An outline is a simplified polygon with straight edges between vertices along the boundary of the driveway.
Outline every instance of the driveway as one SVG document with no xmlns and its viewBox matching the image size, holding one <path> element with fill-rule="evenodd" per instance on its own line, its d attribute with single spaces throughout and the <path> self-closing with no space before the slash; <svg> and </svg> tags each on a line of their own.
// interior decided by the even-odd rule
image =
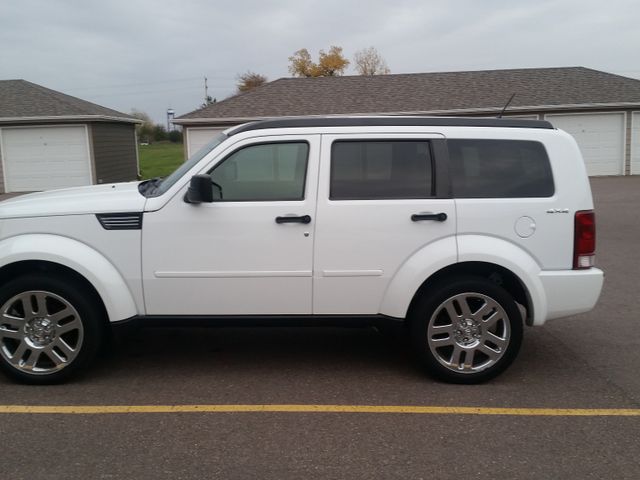
<svg viewBox="0 0 640 480">
<path fill-rule="evenodd" d="M 640 271 L 640 209 L 640 178 L 593 178 L 598 234 L 598 263 L 607 273 L 602 297 L 595 311 L 526 330 L 521 354 L 509 370 L 490 383 L 473 386 L 448 385 L 433 381 L 414 366 L 402 343 L 388 341 L 371 329 L 147 329 L 125 337 L 84 377 L 67 385 L 44 387 L 17 386 L 0 375 L 0 413 L 0 429 L 3 446 L 2 478 L 123 478 L 275 478 L 399 478 L 640 479 L 639 440 L 640 416 L 624 416 L 640 413 L 640 330 L 638 326 Z M 33 404 L 55 406 L 49 413 L 27 413 Z M 90 406 L 83 413 L 77 406 Z"/>
</svg>

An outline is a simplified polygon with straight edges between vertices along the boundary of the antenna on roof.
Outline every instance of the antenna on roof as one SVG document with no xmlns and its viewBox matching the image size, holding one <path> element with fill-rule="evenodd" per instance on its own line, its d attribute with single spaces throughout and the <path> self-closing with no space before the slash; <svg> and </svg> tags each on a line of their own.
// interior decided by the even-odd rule
<svg viewBox="0 0 640 480">
<path fill-rule="evenodd" d="M 497 118 L 501 118 L 512 101 L 516 94 L 515 91 L 511 96 L 506 104 L 502 110 L 497 117 Z"/>
</svg>

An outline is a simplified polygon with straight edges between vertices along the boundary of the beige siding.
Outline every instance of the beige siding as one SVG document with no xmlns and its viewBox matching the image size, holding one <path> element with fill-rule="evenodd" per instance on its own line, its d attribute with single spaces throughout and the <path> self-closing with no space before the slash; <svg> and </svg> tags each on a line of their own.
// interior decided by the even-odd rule
<svg viewBox="0 0 640 480">
<path fill-rule="evenodd" d="M 91 139 L 94 157 L 95 175 L 95 183 L 107 183 L 136 180 L 138 174 L 137 167 L 137 158 L 134 128 L 133 124 L 99 123 L 93 123 L 91 127 Z"/>
</svg>

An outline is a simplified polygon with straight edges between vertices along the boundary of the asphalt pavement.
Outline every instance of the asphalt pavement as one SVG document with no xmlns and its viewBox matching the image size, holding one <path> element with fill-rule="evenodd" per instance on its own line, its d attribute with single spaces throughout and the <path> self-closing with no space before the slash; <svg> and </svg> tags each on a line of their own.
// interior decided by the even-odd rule
<svg viewBox="0 0 640 480">
<path fill-rule="evenodd" d="M 640 416 L 571 415 L 577 409 L 640 409 L 640 294 L 640 177 L 592 179 L 598 228 L 597 264 L 607 272 L 603 294 L 594 312 L 547 323 L 544 327 L 527 328 L 519 357 L 509 370 L 490 383 L 474 386 L 449 385 L 433 381 L 414 365 L 403 343 L 391 341 L 371 329 L 300 328 L 266 329 L 146 329 L 119 338 L 113 349 L 84 377 L 66 385 L 39 387 L 16 385 L 0 375 L 0 406 L 94 406 L 291 405 L 318 406 L 318 412 L 219 412 L 39 414 L 0 413 L 0 434 L 3 456 L 0 472 L 1 479 L 150 478 L 156 479 L 209 478 L 238 479 L 257 478 L 381 478 L 442 479 L 481 478 L 566 479 L 640 479 Z M 445 413 L 338 413 L 321 411 L 323 405 L 452 407 Z M 494 415 L 490 408 L 519 408 L 521 413 Z M 478 407 L 478 414 L 456 413 L 454 407 Z M 529 413 L 542 408 L 557 412 L 552 416 Z"/>
</svg>

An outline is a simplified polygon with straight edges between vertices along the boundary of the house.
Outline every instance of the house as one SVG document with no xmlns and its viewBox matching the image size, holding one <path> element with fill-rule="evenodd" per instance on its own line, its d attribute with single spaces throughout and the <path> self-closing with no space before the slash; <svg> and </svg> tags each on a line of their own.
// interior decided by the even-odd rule
<svg viewBox="0 0 640 480">
<path fill-rule="evenodd" d="M 85 101 L 24 80 L 0 80 L 0 193 L 31 191 L 122 181 L 135 180 L 138 174 L 138 163 L 135 130 L 136 119 L 126 114 Z"/>
<path fill-rule="evenodd" d="M 252 91 L 229 98 L 176 118 L 174 123 L 184 126 L 187 155 L 194 153 L 219 131 L 244 122 L 282 116 L 347 114 L 390 115 L 496 116 L 501 112 L 511 96 L 515 95 L 504 116 L 548 120 L 554 125 L 572 134 L 580 146 L 590 175 L 615 175 L 640 174 L 640 80 L 625 77 L 582 67 L 567 67 L 453 72 L 309 78 L 282 78 L 266 84 Z"/>
</svg>

